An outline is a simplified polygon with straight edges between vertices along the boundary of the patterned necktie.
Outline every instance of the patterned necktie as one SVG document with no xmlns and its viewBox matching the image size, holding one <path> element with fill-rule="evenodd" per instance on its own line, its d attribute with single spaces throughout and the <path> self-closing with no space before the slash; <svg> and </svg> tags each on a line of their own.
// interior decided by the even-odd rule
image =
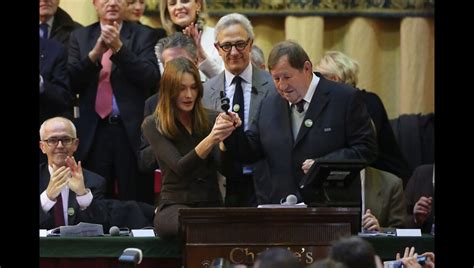
<svg viewBox="0 0 474 268">
<path fill-rule="evenodd" d="M 40 35 L 40 37 L 44 39 L 48 39 L 48 24 L 44 23 L 43 23 L 39 25 Z"/>
<path fill-rule="evenodd" d="M 57 201 L 55 205 L 54 206 L 54 213 L 55 227 L 63 226 L 65 225 L 63 209 L 62 195 L 60 193 L 57 198 Z"/>
<path fill-rule="evenodd" d="M 242 122 L 242 130 L 245 126 L 245 119 L 244 114 L 245 116 L 244 109 L 244 99 L 242 85 L 241 86 L 242 78 L 239 76 L 235 76 L 233 79 L 232 83 L 235 83 L 235 89 L 233 98 L 233 102 L 232 111 L 237 112 Z"/>
<path fill-rule="evenodd" d="M 108 49 L 102 56 L 101 65 L 102 63 L 102 68 L 99 75 L 99 81 L 98 85 L 96 98 L 95 109 L 97 113 L 102 119 L 109 115 L 112 111 L 112 97 L 113 99 L 112 87 L 110 81 L 110 75 L 112 67 L 112 63 L 110 57 L 112 54 L 112 49 Z"/>
</svg>

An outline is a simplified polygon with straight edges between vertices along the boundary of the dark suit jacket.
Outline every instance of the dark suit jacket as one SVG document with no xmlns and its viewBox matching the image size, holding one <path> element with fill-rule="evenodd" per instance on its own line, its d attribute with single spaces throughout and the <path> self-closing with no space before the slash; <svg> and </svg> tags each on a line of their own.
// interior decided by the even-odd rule
<svg viewBox="0 0 474 268">
<path fill-rule="evenodd" d="M 434 113 L 424 115 L 420 114 L 405 114 L 401 115 L 397 118 L 390 120 L 390 123 L 401 150 L 410 167 L 412 172 L 417 167 L 421 165 L 430 164 L 434 163 L 434 126 L 435 122 Z"/>
<path fill-rule="evenodd" d="M 120 33 L 123 46 L 119 52 L 111 56 L 113 64 L 110 80 L 124 126 L 126 129 L 132 150 L 137 153 L 139 148 L 140 140 L 140 126 L 143 120 L 143 111 L 145 99 L 154 93 L 156 84 L 160 78 L 159 70 L 156 57 L 154 53 L 154 47 L 157 41 L 154 33 L 146 27 L 134 23 L 124 22 Z M 80 95 L 80 116 L 77 123 L 78 135 L 82 139 L 77 153 L 80 158 L 84 158 L 87 154 L 93 140 L 96 126 L 100 118 L 95 111 L 95 102 L 100 69 L 101 69 L 100 60 L 96 63 L 89 60 L 88 54 L 94 46 L 100 34 L 100 24 L 96 23 L 87 27 L 76 30 L 71 34 L 70 41 L 68 65 L 72 88 Z"/>
<path fill-rule="evenodd" d="M 56 116 L 65 116 L 70 118 L 72 115 L 72 104 L 73 96 L 69 86 L 69 77 L 67 71 L 67 52 L 64 46 L 53 40 L 40 38 L 40 73 L 43 78 L 44 84 L 44 91 L 40 93 L 40 124 L 47 119 Z"/>
<path fill-rule="evenodd" d="M 71 189 L 69 193 L 68 207 L 73 208 L 75 213 L 73 215 L 69 215 L 68 220 L 68 225 L 74 225 L 80 222 L 85 222 L 101 224 L 107 227 L 107 214 L 105 208 L 97 201 L 104 199 L 105 185 L 105 179 L 99 175 L 83 168 L 83 172 L 85 187 L 90 189 L 93 195 L 93 200 L 89 207 L 84 210 L 81 210 L 77 202 L 76 195 Z M 39 211 L 40 217 L 39 221 L 40 229 L 50 229 L 55 228 L 54 223 L 54 208 L 45 213 L 39 203 Z M 40 184 L 39 185 L 39 195 L 47 188 L 50 179 L 50 175 L 47 163 L 42 163 L 39 167 Z"/>
<path fill-rule="evenodd" d="M 270 173 L 268 177 L 263 177 L 256 182 L 256 188 L 263 193 L 266 198 L 263 202 L 270 203 L 277 203 L 289 194 L 295 194 L 299 201 L 303 201 L 303 197 L 299 190 L 298 184 L 304 175 L 301 166 L 306 159 L 325 159 L 329 160 L 352 159 L 362 159 L 370 163 L 375 159 L 377 151 L 374 131 L 371 126 L 369 114 L 358 90 L 346 85 L 327 80 L 320 76 L 320 80 L 307 111 L 295 142 L 291 127 L 289 103 L 278 94 L 270 94 L 263 100 L 259 110 L 245 137 L 239 137 L 240 132 L 235 131 L 225 142 L 229 152 L 247 162 L 252 162 L 262 158 L 266 159 Z M 307 120 L 312 120 L 312 126 L 304 126 Z"/>
<path fill-rule="evenodd" d="M 407 228 L 421 228 L 423 233 L 430 233 L 433 221 L 435 209 L 435 203 L 433 181 L 433 174 L 434 164 L 429 164 L 427 165 L 423 165 L 416 168 L 412 176 L 409 180 L 405 190 L 405 195 L 407 207 L 407 212 L 408 216 L 407 221 Z M 413 208 L 416 203 L 422 196 L 429 197 L 433 197 L 432 204 L 432 211 L 428 218 L 422 226 L 416 226 L 413 220 Z"/>
<path fill-rule="evenodd" d="M 271 76 L 267 71 L 262 70 L 254 65 L 252 67 L 252 88 L 250 100 L 249 119 L 249 126 L 256 116 L 263 99 L 272 93 L 277 92 Z M 225 74 L 223 71 L 222 73 L 210 79 L 204 83 L 204 94 L 202 102 L 205 107 L 218 111 L 223 111 L 221 108 L 221 99 L 220 92 L 225 91 Z M 226 177 L 227 185 L 230 185 L 229 181 L 233 181 L 238 182 L 242 176 L 242 163 L 239 161 L 233 161 L 232 170 Z M 258 177 L 262 177 L 265 172 L 265 163 L 261 161 L 252 165 L 253 171 L 253 177 L 255 181 Z M 257 198 L 257 201 L 265 197 L 259 197 L 264 193 L 261 193 L 255 189 L 255 193 Z M 232 190 L 227 187 L 227 191 Z M 243 204 L 247 206 L 252 204 Z"/>
<path fill-rule="evenodd" d="M 375 125 L 376 131 L 376 136 L 378 148 L 378 152 L 377 159 L 371 165 L 372 167 L 389 172 L 394 174 L 403 180 L 403 185 L 405 186 L 408 180 L 411 175 L 412 171 L 403 155 L 396 139 L 388 118 L 385 108 L 380 98 L 374 93 L 362 90 L 361 93 L 370 115 Z"/>
<path fill-rule="evenodd" d="M 138 165 L 140 172 L 147 174 L 148 173 L 153 173 L 154 170 L 159 168 L 159 167 L 154 155 L 153 150 L 149 143 L 146 139 L 142 133 L 141 138 L 141 142 L 139 151 L 138 156 Z M 144 116 L 145 118 L 150 115 L 153 114 L 156 108 L 159 94 L 156 93 L 150 97 L 145 101 Z"/>
<path fill-rule="evenodd" d="M 82 27 L 82 25 L 74 21 L 69 14 L 68 14 L 62 9 L 58 6 L 56 13 L 55 13 L 52 27 L 49 39 L 53 39 L 63 44 L 67 49 L 69 42 L 69 38 L 72 31 L 78 28 Z"/>
</svg>

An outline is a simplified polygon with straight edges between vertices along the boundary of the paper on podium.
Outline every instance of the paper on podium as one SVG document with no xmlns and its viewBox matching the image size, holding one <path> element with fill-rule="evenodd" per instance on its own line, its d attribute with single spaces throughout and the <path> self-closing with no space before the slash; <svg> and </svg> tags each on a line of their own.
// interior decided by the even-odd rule
<svg viewBox="0 0 474 268">
<path fill-rule="evenodd" d="M 47 232 L 50 234 L 59 234 L 60 237 L 85 237 L 102 236 L 104 235 L 103 231 L 103 227 L 101 224 L 97 224 L 81 222 L 76 225 L 62 226 L 52 229 Z"/>
<path fill-rule="evenodd" d="M 273 204 L 266 204 L 258 205 L 258 208 L 307 208 L 307 204 L 303 203 L 305 202 L 300 202 L 302 203 L 298 203 L 293 205 Z"/>
</svg>

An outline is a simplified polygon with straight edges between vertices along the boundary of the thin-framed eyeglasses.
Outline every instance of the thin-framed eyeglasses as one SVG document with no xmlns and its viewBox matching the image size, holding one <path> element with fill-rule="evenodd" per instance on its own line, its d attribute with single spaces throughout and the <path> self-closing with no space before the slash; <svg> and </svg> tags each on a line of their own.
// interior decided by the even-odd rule
<svg viewBox="0 0 474 268">
<path fill-rule="evenodd" d="M 234 43 L 227 42 L 222 44 L 218 43 L 215 44 L 220 47 L 224 52 L 230 52 L 233 46 L 239 51 L 243 51 L 248 45 L 250 41 L 250 38 L 249 38 L 245 41 L 238 41 Z"/>
<path fill-rule="evenodd" d="M 51 137 L 51 138 L 44 140 L 41 141 L 48 143 L 46 144 L 51 147 L 56 146 L 61 142 L 63 146 L 68 146 L 72 144 L 76 139 L 77 138 L 67 137 L 60 137 L 62 138 L 55 137 Z"/>
</svg>

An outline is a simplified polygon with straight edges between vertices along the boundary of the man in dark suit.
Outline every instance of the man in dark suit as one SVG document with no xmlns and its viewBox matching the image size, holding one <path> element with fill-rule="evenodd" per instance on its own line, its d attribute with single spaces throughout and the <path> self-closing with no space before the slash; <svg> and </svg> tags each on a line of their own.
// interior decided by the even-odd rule
<svg viewBox="0 0 474 268">
<path fill-rule="evenodd" d="M 262 158 L 266 160 L 269 170 L 269 175 L 256 182 L 257 191 L 265 192 L 264 199 L 259 199 L 259 203 L 280 203 L 281 199 L 291 194 L 296 194 L 298 201 L 308 201 L 309 196 L 299 190 L 299 183 L 312 164 L 320 160 L 362 159 L 370 163 L 375 159 L 377 151 L 375 136 L 366 107 L 357 90 L 349 86 L 327 80 L 312 72 L 312 65 L 306 52 L 297 43 L 290 41 L 285 41 L 277 44 L 271 51 L 268 61 L 268 66 L 274 82 L 279 94 L 270 94 L 263 100 L 256 117 L 245 136 L 236 131 L 225 142 L 230 152 L 247 162 L 252 162 Z"/>
<path fill-rule="evenodd" d="M 230 106 L 234 112 L 241 112 L 244 117 L 244 126 L 245 130 L 249 128 L 251 122 L 255 119 L 257 112 L 262 101 L 270 92 L 276 92 L 274 85 L 268 72 L 262 70 L 250 62 L 252 46 L 254 38 L 253 28 L 250 22 L 244 15 L 233 13 L 222 17 L 216 24 L 216 42 L 215 46 L 223 60 L 225 65 L 225 70 L 220 74 L 207 81 L 204 85 L 203 105 L 214 110 L 222 111 L 221 104 L 221 93 L 224 93 L 230 100 Z M 226 177 L 225 206 L 256 206 L 256 194 L 259 195 L 255 190 L 254 181 L 258 179 L 263 171 L 263 163 L 258 163 L 252 166 L 244 166 L 240 161 L 234 161 L 232 173 Z M 236 95 L 238 90 L 237 83 L 233 80 L 238 77 L 241 79 L 240 85 L 243 96 L 243 105 L 238 103 Z"/>
<path fill-rule="evenodd" d="M 407 218 L 406 227 L 411 228 L 420 228 L 423 233 L 434 233 L 435 209 L 434 187 L 435 183 L 434 170 L 434 164 L 420 165 L 416 168 L 406 187 L 405 194 L 405 198 L 407 206 L 407 212 L 408 216 Z"/>
<path fill-rule="evenodd" d="M 38 127 L 46 119 L 56 116 L 64 116 L 68 118 L 72 118 L 72 104 L 73 96 L 69 86 L 69 77 L 67 71 L 67 52 L 63 45 L 53 40 L 40 38 L 39 69 L 40 75 L 39 90 L 40 102 Z M 40 152 L 40 162 L 46 162 L 46 156 Z"/>
<path fill-rule="evenodd" d="M 41 32 L 42 28 L 41 24 L 47 24 L 47 39 L 53 39 L 63 44 L 67 49 L 70 34 L 72 31 L 82 26 L 82 25 L 74 21 L 69 14 L 59 7 L 59 0 L 39 0 L 40 26 L 40 36 L 43 37 Z"/>
<path fill-rule="evenodd" d="M 39 169 L 40 185 L 39 183 L 40 201 L 39 213 L 40 217 L 39 223 L 41 229 L 50 229 L 64 225 L 73 225 L 81 222 L 86 222 L 102 224 L 107 224 L 107 217 L 102 205 L 98 204 L 98 200 L 103 199 L 103 195 L 105 190 L 105 179 L 99 175 L 82 168 L 80 160 L 77 164 L 72 154 L 76 151 L 79 141 L 76 135 L 76 129 L 71 121 L 62 117 L 55 117 L 45 121 L 40 128 L 40 147 L 43 153 L 47 155 L 48 162 L 40 164 Z"/>
<path fill-rule="evenodd" d="M 69 79 L 67 71 L 67 52 L 63 45 L 53 40 L 44 39 L 40 38 L 40 84 L 39 88 L 40 94 L 40 122 L 52 117 L 61 115 L 63 116 L 70 117 L 72 112 L 72 101 L 73 97 L 69 87 Z"/>
<path fill-rule="evenodd" d="M 143 112 L 145 99 L 154 93 L 156 85 L 159 81 L 160 77 L 157 61 L 153 52 L 153 48 L 157 41 L 154 33 L 145 27 L 137 24 L 123 21 L 123 15 L 125 8 L 125 1 L 112 0 L 106 1 L 95 0 L 93 3 L 98 13 L 100 21 L 84 28 L 79 29 L 71 34 L 69 52 L 69 70 L 72 88 L 80 94 L 80 116 L 77 123 L 79 135 L 83 141 L 78 150 L 78 155 L 84 162 L 84 166 L 104 176 L 107 181 L 107 197 L 115 197 L 115 181 L 118 187 L 118 199 L 123 200 L 135 200 L 137 196 L 136 186 L 138 173 L 137 158 L 140 142 L 140 126 L 143 119 Z"/>
</svg>

